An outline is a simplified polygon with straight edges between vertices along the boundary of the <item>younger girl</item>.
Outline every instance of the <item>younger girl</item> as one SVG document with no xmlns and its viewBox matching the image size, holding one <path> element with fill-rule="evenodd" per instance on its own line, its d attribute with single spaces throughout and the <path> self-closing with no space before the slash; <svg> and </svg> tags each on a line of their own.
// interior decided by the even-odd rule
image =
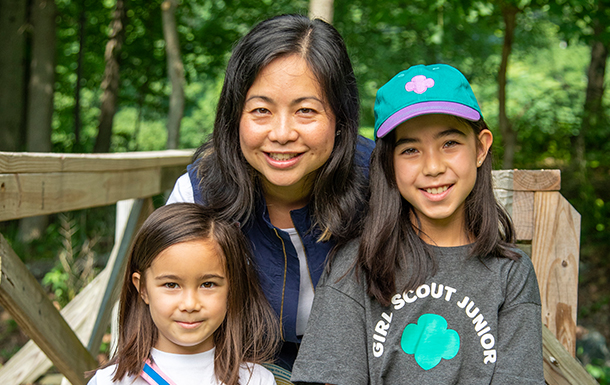
<svg viewBox="0 0 610 385">
<path fill-rule="evenodd" d="M 254 364 L 272 358 L 276 348 L 278 328 L 276 317 L 260 289 L 247 242 L 237 225 L 220 220 L 214 211 L 188 202 L 161 207 L 150 215 L 136 236 L 129 258 L 121 295 L 118 352 L 109 364 L 97 371 L 89 384 L 167 384 L 188 385 L 192 384 L 261 385 L 275 384 L 273 375 L 261 366 Z"/>
<path fill-rule="evenodd" d="M 339 384 L 544 384 L 543 373 L 540 302 L 537 280 L 530 259 L 513 245 L 514 233 L 510 219 L 494 199 L 491 174 L 492 162 L 490 151 L 493 137 L 481 116 L 479 106 L 467 80 L 453 66 L 439 65 L 416 66 L 400 73 L 378 91 L 375 107 L 377 141 L 370 167 L 371 193 L 370 206 L 361 240 L 344 247 L 332 262 L 332 270 L 322 278 L 317 288 L 312 313 L 292 376 L 293 382 L 317 382 Z"/>
</svg>

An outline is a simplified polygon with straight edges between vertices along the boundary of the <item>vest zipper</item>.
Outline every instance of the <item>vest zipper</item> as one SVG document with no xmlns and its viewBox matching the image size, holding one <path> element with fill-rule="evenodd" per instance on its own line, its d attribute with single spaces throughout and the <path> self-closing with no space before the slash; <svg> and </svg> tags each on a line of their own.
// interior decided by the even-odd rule
<svg viewBox="0 0 610 385">
<path fill-rule="evenodd" d="M 286 340 L 285 339 L 283 335 L 283 313 L 284 305 L 285 289 L 287 273 L 287 258 L 284 241 L 282 237 L 278 235 L 277 229 L 273 228 L 276 235 L 280 240 L 282 244 L 285 265 L 284 266 L 284 271 L 283 282 L 282 293 L 280 313 L 280 336 L 282 340 Z"/>
</svg>

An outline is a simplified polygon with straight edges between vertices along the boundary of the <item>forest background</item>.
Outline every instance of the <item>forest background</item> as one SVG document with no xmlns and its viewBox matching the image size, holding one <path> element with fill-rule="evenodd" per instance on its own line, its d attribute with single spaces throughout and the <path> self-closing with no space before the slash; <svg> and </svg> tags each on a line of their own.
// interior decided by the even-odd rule
<svg viewBox="0 0 610 385">
<path fill-rule="evenodd" d="M 333 24 L 345 39 L 358 81 L 361 98 L 361 134 L 372 137 L 374 95 L 378 88 L 399 71 L 415 64 L 448 63 L 460 69 L 469 79 L 495 137 L 494 154 L 496 169 L 561 169 L 563 194 L 582 216 L 578 322 L 585 330 L 610 340 L 610 147 L 609 97 L 604 91 L 609 81 L 604 77 L 610 45 L 610 1 L 576 0 L 537 1 L 531 0 L 476 1 L 460 0 L 323 0 Z M 0 0 L 0 151 L 71 152 L 119 152 L 198 147 L 212 130 L 215 109 L 232 45 L 257 22 L 281 13 L 307 13 L 316 1 L 296 0 Z M 0 223 L 0 230 L 61 307 L 105 264 L 113 239 L 113 207 Z M 0 364 L 11 356 L 26 339 L 5 312 L 0 319 Z M 602 383 L 610 382 L 610 355 L 592 361 L 585 357 L 589 370 Z"/>
</svg>

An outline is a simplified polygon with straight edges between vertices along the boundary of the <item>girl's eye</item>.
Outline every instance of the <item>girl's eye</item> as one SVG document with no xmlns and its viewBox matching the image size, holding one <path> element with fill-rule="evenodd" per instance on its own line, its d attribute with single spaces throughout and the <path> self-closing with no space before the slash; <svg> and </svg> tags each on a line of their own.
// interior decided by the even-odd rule
<svg viewBox="0 0 610 385">
<path fill-rule="evenodd" d="M 173 282 L 169 282 L 164 284 L 165 287 L 170 289 L 174 289 L 178 287 L 178 284 Z"/>
<path fill-rule="evenodd" d="M 414 154 L 418 151 L 414 148 L 406 148 L 402 150 L 401 149 L 401 154 L 409 155 Z"/>
<path fill-rule="evenodd" d="M 444 144 L 444 147 L 452 147 L 459 144 L 457 141 L 450 140 L 448 141 Z"/>
<path fill-rule="evenodd" d="M 215 285 L 215 283 L 211 282 L 204 282 L 201 286 L 208 289 L 214 287 Z"/>
</svg>

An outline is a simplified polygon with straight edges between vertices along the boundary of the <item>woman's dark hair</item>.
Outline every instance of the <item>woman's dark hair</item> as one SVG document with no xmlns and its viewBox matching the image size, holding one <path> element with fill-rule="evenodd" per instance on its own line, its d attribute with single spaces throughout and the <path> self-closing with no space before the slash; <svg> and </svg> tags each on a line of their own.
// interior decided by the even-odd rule
<svg viewBox="0 0 610 385">
<path fill-rule="evenodd" d="M 419 236 L 421 232 L 412 218 L 417 222 L 417 215 L 412 205 L 401 196 L 396 183 L 394 164 L 395 130 L 377 141 L 371 158 L 370 175 L 371 197 L 360 245 L 357 264 L 364 271 L 368 287 L 368 294 L 385 306 L 389 305 L 391 298 L 396 292 L 396 273 L 397 268 L 410 272 L 403 291 L 413 290 L 425 282 L 426 278 L 436 273 L 437 265 L 431 249 Z M 465 201 L 465 226 L 467 234 L 473 237 L 474 243 L 470 251 L 471 257 L 504 257 L 517 260 L 520 256 L 514 249 L 514 229 L 511 219 L 495 199 L 492 183 L 492 157 L 490 149 L 483 163 L 477 170 L 477 177 L 473 189 Z M 455 117 L 472 128 L 478 141 L 478 134 L 483 130 L 489 129 L 483 119 L 473 122 Z"/>
<path fill-rule="evenodd" d="M 248 163 L 240 150 L 239 125 L 247 93 L 261 70 L 275 59 L 292 55 L 297 55 L 305 59 L 319 83 L 327 102 L 335 116 L 337 133 L 333 150 L 329 158 L 317 173 L 310 199 L 312 226 L 321 230 L 320 240 L 327 240 L 332 236 L 336 238 L 348 238 L 354 234 L 354 218 L 364 201 L 362 190 L 363 173 L 354 166 L 359 120 L 359 96 L 355 77 L 343 40 L 334 27 L 319 19 L 312 20 L 301 15 L 282 15 L 261 22 L 238 42 L 229 61 L 217 111 L 213 132 L 209 140 L 198 149 L 194 157 L 199 159 L 197 168 L 203 200 L 206 205 L 222 211 L 224 218 L 246 222 L 252 217 L 260 190 L 258 174 Z"/>
<path fill-rule="evenodd" d="M 276 315 L 268 303 L 259 284 L 248 242 L 237 225 L 220 219 L 215 211 L 193 203 L 176 203 L 159 208 L 150 215 L 137 234 L 130 252 L 120 298 L 118 349 L 116 355 L 106 366 L 117 364 L 113 380 L 118 381 L 126 375 L 136 376 L 140 374 L 147 359 L 152 359 L 151 350 L 157 341 L 158 331 L 151 317 L 148 307 L 141 297 L 138 290 L 132 283 L 132 275 L 136 272 L 141 273 L 140 288 L 145 286 L 145 272 L 160 253 L 175 244 L 202 239 L 212 239 L 217 245 L 218 255 L 223 259 L 228 283 L 227 311 L 225 319 L 214 334 L 215 350 L 214 364 L 216 377 L 224 384 L 237 385 L 239 380 L 239 367 L 244 362 L 260 363 L 271 360 L 276 350 L 279 332 L 279 326 Z"/>
</svg>

